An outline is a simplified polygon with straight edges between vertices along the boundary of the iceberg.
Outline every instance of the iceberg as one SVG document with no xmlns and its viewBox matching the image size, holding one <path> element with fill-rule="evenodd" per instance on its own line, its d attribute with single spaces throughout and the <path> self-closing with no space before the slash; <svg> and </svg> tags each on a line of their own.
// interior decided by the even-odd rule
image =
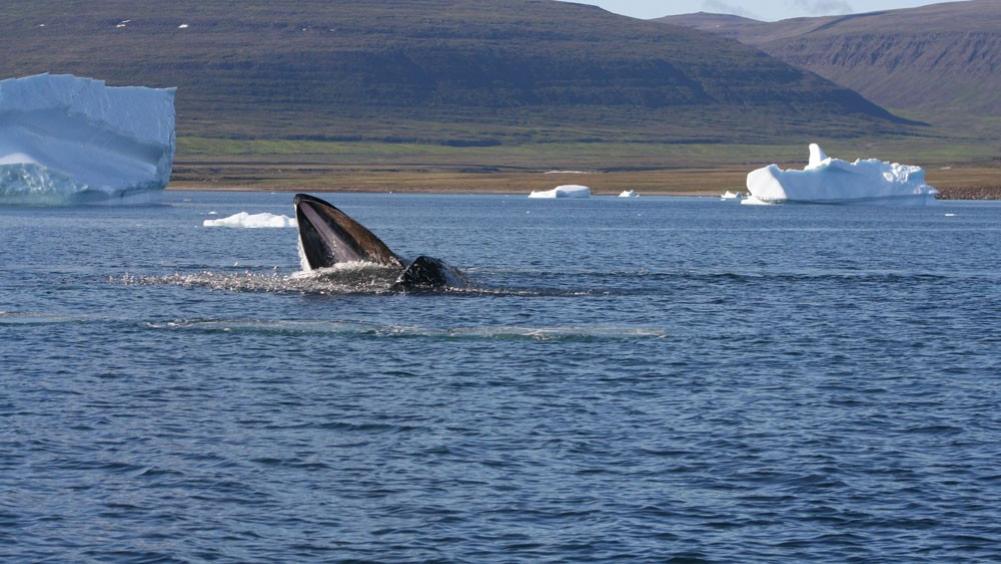
<svg viewBox="0 0 1001 564">
<path fill-rule="evenodd" d="M 632 190 L 628 190 L 620 193 L 618 197 L 621 198 L 635 198 L 639 197 L 639 195 L 636 191 Z"/>
<path fill-rule="evenodd" d="M 589 187 L 580 185 L 563 185 L 547 191 L 533 191 L 529 196 L 530 198 L 545 199 L 568 198 L 587 198 L 591 196 L 591 191 Z"/>
<path fill-rule="evenodd" d="M 175 89 L 157 89 L 142 87 L 108 87 L 104 81 L 67 75 L 42 74 L 0 81 L 0 204 L 59 205 L 148 202 L 155 199 L 169 182 L 175 151 Z"/>
<path fill-rule="evenodd" d="M 925 183 L 925 172 L 921 167 L 881 161 L 876 159 L 857 160 L 853 162 L 828 157 L 818 144 L 811 144 L 809 165 L 803 170 L 783 170 L 774 164 L 751 172 L 746 179 L 750 196 L 741 202 L 750 205 L 785 203 L 914 205 L 924 205 L 935 200 L 939 191 Z"/>
<path fill-rule="evenodd" d="M 738 192 L 733 192 L 728 190 L 720 196 L 720 199 L 725 201 L 728 200 L 739 200 L 742 198 L 742 194 Z"/>
<path fill-rule="evenodd" d="M 268 213 L 252 214 L 245 212 L 242 212 L 225 218 L 208 220 L 203 220 L 203 227 L 215 227 L 238 228 L 254 229 L 269 228 L 297 228 L 297 223 L 295 219 L 287 216 Z"/>
</svg>

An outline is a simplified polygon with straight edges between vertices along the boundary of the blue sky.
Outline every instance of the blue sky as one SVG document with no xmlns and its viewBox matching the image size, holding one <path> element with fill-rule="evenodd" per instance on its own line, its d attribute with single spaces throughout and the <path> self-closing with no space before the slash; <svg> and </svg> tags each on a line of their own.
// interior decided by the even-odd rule
<svg viewBox="0 0 1001 564">
<path fill-rule="evenodd" d="M 910 7 L 937 3 L 936 1 L 920 0 L 572 0 L 576 2 L 597 5 L 610 11 L 641 18 L 650 18 L 668 15 L 702 11 L 722 13 L 732 13 L 758 19 L 773 20 L 802 16 L 827 15 Z"/>
</svg>

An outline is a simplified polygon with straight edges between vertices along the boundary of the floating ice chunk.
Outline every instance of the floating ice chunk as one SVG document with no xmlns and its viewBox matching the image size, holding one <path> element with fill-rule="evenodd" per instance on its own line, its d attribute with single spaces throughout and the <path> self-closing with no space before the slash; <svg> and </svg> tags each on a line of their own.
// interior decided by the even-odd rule
<svg viewBox="0 0 1001 564">
<path fill-rule="evenodd" d="M 620 193 L 618 197 L 621 198 L 635 198 L 639 197 L 639 195 L 636 191 L 632 190 L 628 190 Z"/>
<path fill-rule="evenodd" d="M 591 196 L 591 191 L 589 187 L 580 185 L 563 185 L 547 191 L 533 191 L 529 196 L 530 198 L 545 199 L 568 198 L 587 198 Z"/>
<path fill-rule="evenodd" d="M 151 200 L 168 184 L 175 152 L 175 89 L 155 89 L 140 87 L 108 87 L 103 81 L 72 76 L 43 74 L 30 77 L 0 81 L 0 204 L 61 205 Z"/>
<path fill-rule="evenodd" d="M 247 228 L 248 229 L 271 228 L 293 228 L 297 227 L 297 223 L 295 219 L 287 216 L 268 213 L 252 214 L 246 212 L 242 212 L 222 219 L 203 220 L 203 227 Z"/>
<path fill-rule="evenodd" d="M 822 166 L 829 158 L 826 153 L 817 143 L 813 143 L 809 145 L 810 156 L 809 158 L 808 169 L 813 169 Z"/>
<path fill-rule="evenodd" d="M 926 184 L 924 170 L 920 167 L 880 161 L 876 159 L 858 160 L 852 163 L 828 157 L 818 145 L 810 145 L 810 163 L 804 170 L 782 170 L 775 164 L 751 172 L 746 179 L 750 196 L 741 203 L 749 205 L 787 203 L 922 205 L 933 202 L 938 192 L 935 188 Z"/>
<path fill-rule="evenodd" d="M 187 29 L 189 28 L 189 24 L 180 24 L 178 27 L 178 29 Z"/>
<path fill-rule="evenodd" d="M 733 192 L 728 190 L 723 194 L 720 197 L 721 200 L 741 200 L 742 194 L 738 192 Z"/>
</svg>

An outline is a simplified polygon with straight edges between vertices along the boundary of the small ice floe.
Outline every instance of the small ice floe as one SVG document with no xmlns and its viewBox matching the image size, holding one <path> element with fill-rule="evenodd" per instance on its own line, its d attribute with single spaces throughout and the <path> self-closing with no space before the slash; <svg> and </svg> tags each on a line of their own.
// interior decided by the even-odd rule
<svg viewBox="0 0 1001 564">
<path fill-rule="evenodd" d="M 578 175 L 587 174 L 587 171 L 573 170 L 551 170 L 544 173 L 546 175 L 562 175 L 560 174 Z"/>
<path fill-rule="evenodd" d="M 581 198 L 587 198 L 591 196 L 591 191 L 589 187 L 581 185 L 562 185 L 551 190 L 543 191 L 532 191 L 528 198 L 545 199 Z"/>
<path fill-rule="evenodd" d="M 628 190 L 620 193 L 618 197 L 621 198 L 637 198 L 640 196 L 639 195 L 636 191 L 632 190 Z"/>
<path fill-rule="evenodd" d="M 295 219 L 282 215 L 277 215 L 268 213 L 252 214 L 246 212 L 242 212 L 225 218 L 219 219 L 203 220 L 203 227 L 214 227 L 237 228 L 255 229 L 266 228 L 296 228 L 297 224 Z"/>
<path fill-rule="evenodd" d="M 132 21 L 133 20 L 129 19 L 128 20 L 124 20 L 119 22 L 116 26 L 116 28 L 120 29 L 122 28 L 126 28 L 128 24 L 132 22 Z"/>
<path fill-rule="evenodd" d="M 185 24 L 180 24 L 178 27 L 178 29 L 187 29 L 189 28 L 189 24 L 183 23 Z"/>
<path fill-rule="evenodd" d="M 957 217 L 957 214 L 953 213 L 946 213 L 945 216 L 946 217 L 950 218 L 955 217 Z"/>
<path fill-rule="evenodd" d="M 787 203 L 915 205 L 921 206 L 934 201 L 939 191 L 926 183 L 924 170 L 920 167 L 882 161 L 876 159 L 858 160 L 851 162 L 828 157 L 817 144 L 811 144 L 809 165 L 802 170 L 783 170 L 774 164 L 751 172 L 747 178 L 747 187 L 751 195 L 741 203 L 749 205 Z"/>
<path fill-rule="evenodd" d="M 42 28 L 46 27 L 46 24 L 42 23 L 44 24 L 38 24 L 37 28 L 38 27 Z"/>
<path fill-rule="evenodd" d="M 742 193 L 730 191 L 729 190 L 720 196 L 720 200 L 740 200 L 742 197 Z"/>
</svg>

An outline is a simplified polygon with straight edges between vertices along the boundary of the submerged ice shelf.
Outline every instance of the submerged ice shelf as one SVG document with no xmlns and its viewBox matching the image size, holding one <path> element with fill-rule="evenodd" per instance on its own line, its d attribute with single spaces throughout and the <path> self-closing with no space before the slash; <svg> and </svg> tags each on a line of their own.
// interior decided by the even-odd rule
<svg viewBox="0 0 1001 564">
<path fill-rule="evenodd" d="M 924 205 L 934 200 L 939 191 L 926 183 L 924 170 L 920 167 L 882 161 L 876 159 L 858 160 L 851 162 L 828 157 L 817 144 L 810 144 L 810 162 L 804 170 L 783 170 L 774 164 L 751 172 L 747 178 L 747 187 L 750 194 L 742 203 L 748 205 L 762 205 L 782 203 L 867 204 L 890 205 Z"/>
<path fill-rule="evenodd" d="M 0 81 L 0 204 L 59 205 L 129 201 L 145 202 L 165 188 L 169 181 L 175 150 L 175 89 L 157 89 L 142 87 L 108 87 L 104 81 L 67 75 L 40 75 Z"/>
</svg>

